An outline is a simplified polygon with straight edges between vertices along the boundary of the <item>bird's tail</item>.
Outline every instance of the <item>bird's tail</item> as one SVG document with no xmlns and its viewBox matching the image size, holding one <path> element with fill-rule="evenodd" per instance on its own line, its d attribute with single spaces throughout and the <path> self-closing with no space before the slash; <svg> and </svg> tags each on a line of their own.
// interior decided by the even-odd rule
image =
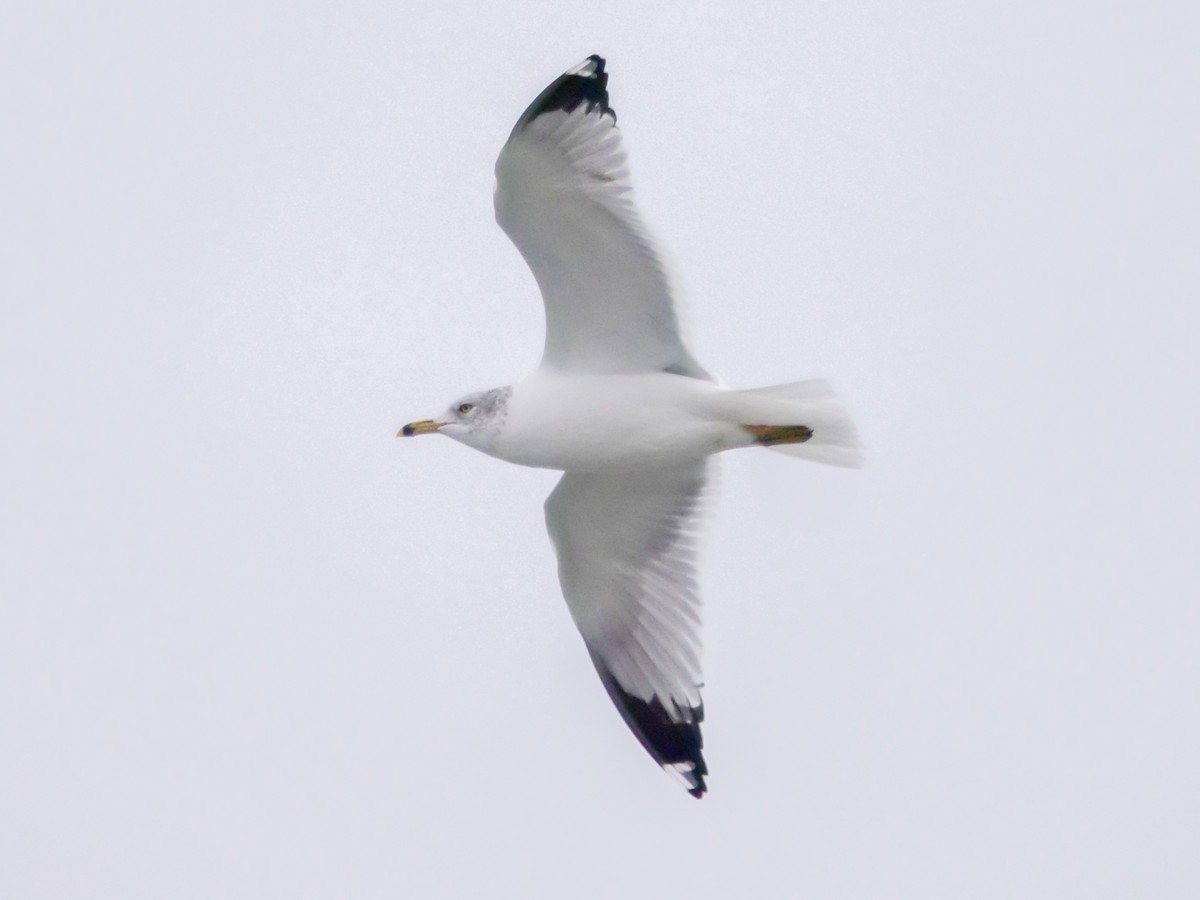
<svg viewBox="0 0 1200 900">
<path fill-rule="evenodd" d="M 754 437 L 754 442 L 781 453 L 837 466 L 858 467 L 862 465 L 862 453 L 857 431 L 842 403 L 828 383 L 822 380 L 808 380 L 763 388 L 735 391 L 739 424 Z"/>
</svg>

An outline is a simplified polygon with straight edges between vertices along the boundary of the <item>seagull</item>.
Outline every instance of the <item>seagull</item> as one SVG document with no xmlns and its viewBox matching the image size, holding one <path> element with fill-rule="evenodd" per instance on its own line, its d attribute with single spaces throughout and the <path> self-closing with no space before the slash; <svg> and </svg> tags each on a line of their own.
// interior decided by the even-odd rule
<svg viewBox="0 0 1200 900">
<path fill-rule="evenodd" d="M 546 523 L 557 557 L 561 591 L 603 685 L 622 718 L 651 757 L 699 799 L 707 789 L 702 737 L 701 601 L 696 571 L 697 535 L 711 484 L 712 455 L 735 448 L 761 447 L 833 465 L 854 466 L 861 460 L 854 425 L 825 381 L 805 381 L 749 390 L 724 389 L 697 361 L 681 338 L 670 283 L 633 201 L 625 150 L 609 100 L 604 59 L 594 54 L 553 81 L 519 117 L 496 162 L 495 217 L 531 269 L 544 300 L 546 332 L 539 368 L 515 384 L 462 396 L 438 417 L 404 424 L 400 436 L 441 434 L 507 462 L 564 472 L 545 504 Z"/>
</svg>

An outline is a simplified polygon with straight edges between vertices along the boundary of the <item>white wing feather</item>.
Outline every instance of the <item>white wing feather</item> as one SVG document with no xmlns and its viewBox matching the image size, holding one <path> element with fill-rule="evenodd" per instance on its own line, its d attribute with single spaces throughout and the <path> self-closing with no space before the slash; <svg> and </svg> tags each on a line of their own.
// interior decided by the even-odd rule
<svg viewBox="0 0 1200 900">
<path fill-rule="evenodd" d="M 703 794 L 705 769 L 699 725 L 704 715 L 701 699 L 700 597 L 695 572 L 695 543 L 701 504 L 708 479 L 706 462 L 662 470 L 589 474 L 567 472 L 546 501 L 547 526 L 558 555 L 560 582 L 571 613 L 604 684 L 623 717 L 651 755 L 672 773 L 681 776 L 695 795 Z"/>
<path fill-rule="evenodd" d="M 608 105 L 604 61 L 594 55 L 552 83 L 519 119 L 496 163 L 495 217 L 530 266 L 544 298 L 547 334 L 542 365 L 572 371 L 615 373 L 663 371 L 708 378 L 681 342 L 669 282 L 633 203 L 626 157 L 614 113 Z"/>
</svg>

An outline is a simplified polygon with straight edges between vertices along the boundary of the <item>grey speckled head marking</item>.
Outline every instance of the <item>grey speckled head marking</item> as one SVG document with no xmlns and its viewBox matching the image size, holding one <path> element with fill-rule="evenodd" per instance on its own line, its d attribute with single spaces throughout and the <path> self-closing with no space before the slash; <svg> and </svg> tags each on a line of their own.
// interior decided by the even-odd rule
<svg viewBox="0 0 1200 900">
<path fill-rule="evenodd" d="M 508 416 L 508 401 L 512 394 L 512 387 L 504 386 L 484 392 L 480 396 L 478 404 L 482 412 L 480 419 L 480 426 L 493 434 L 501 429 Z"/>
<path fill-rule="evenodd" d="M 450 437 L 481 449 L 485 449 L 492 444 L 505 424 L 508 414 L 508 402 L 513 388 L 506 386 L 463 396 L 453 403 L 444 416 L 444 424 L 441 429 L 442 433 Z"/>
</svg>

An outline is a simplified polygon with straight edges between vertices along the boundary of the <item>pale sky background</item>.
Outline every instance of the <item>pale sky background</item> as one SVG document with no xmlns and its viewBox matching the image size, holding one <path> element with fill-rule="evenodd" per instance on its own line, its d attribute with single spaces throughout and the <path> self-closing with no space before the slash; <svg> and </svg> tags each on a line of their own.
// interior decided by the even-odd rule
<svg viewBox="0 0 1200 900">
<path fill-rule="evenodd" d="M 0 39 L 3 430 L 0 464 L 0 892 L 5 899 L 470 897 L 1165 898 L 1200 894 L 1199 313 L 1200 16 L 1194 3 L 436 3 L 11 7 Z M 457 394 L 518 379 L 540 357 L 543 318 L 533 279 L 491 217 L 492 163 L 516 116 L 551 79 L 592 51 L 605 55 L 643 209 L 679 274 L 696 355 L 733 387 L 826 375 L 844 391 L 868 444 L 868 468 L 846 473 L 759 451 L 728 455 L 705 557 L 708 798 L 696 803 L 652 763 L 610 707 L 561 599 L 541 506 L 557 475 L 505 465 L 445 440 L 396 441 L 399 424 L 438 412 Z"/>
</svg>

